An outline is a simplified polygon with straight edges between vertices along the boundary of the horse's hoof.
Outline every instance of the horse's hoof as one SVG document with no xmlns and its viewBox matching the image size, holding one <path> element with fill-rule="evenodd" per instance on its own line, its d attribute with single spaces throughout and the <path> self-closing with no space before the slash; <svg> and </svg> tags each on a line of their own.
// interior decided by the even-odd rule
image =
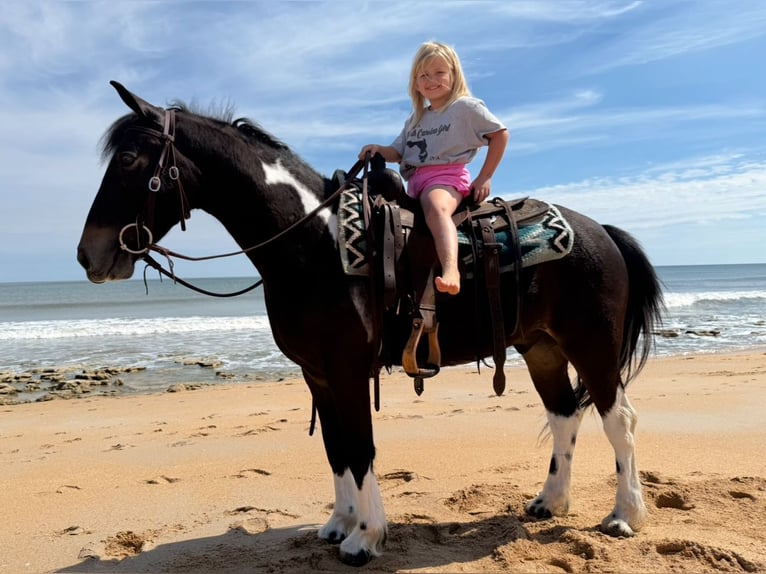
<svg viewBox="0 0 766 574">
<path fill-rule="evenodd" d="M 344 533 L 337 531 L 332 531 L 324 540 L 330 544 L 337 545 L 341 543 L 346 537 Z"/>
<path fill-rule="evenodd" d="M 622 537 L 629 538 L 635 536 L 634 530 L 623 520 L 609 516 L 602 523 L 600 529 L 603 533 L 615 538 Z"/>
<path fill-rule="evenodd" d="M 540 519 L 549 519 L 553 517 L 552 513 L 547 508 L 543 507 L 537 507 L 533 509 L 527 509 L 527 514 L 535 518 Z"/>
<path fill-rule="evenodd" d="M 527 505 L 525 509 L 527 515 L 540 519 L 550 519 L 553 515 L 551 511 L 545 506 L 544 501 L 540 500 L 534 500 Z"/>
<path fill-rule="evenodd" d="M 373 556 L 369 551 L 363 549 L 354 554 L 341 551 L 340 556 L 341 561 L 347 565 L 357 567 L 363 566 L 370 562 Z"/>
</svg>

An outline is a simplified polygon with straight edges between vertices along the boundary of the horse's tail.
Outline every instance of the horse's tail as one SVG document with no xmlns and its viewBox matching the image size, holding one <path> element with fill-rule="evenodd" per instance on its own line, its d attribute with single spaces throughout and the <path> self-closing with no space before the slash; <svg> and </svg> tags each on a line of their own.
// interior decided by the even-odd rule
<svg viewBox="0 0 766 574">
<path fill-rule="evenodd" d="M 624 322 L 622 346 L 620 352 L 620 369 L 623 374 L 623 386 L 638 375 L 645 364 L 653 347 L 655 327 L 660 325 L 665 308 L 660 281 L 654 269 L 637 240 L 624 230 L 610 225 L 603 225 L 604 229 L 617 246 L 626 264 L 629 282 L 628 306 Z M 592 399 L 578 376 L 575 391 L 580 407 L 584 408 L 592 405 Z"/>
<path fill-rule="evenodd" d="M 620 353 L 620 367 L 624 374 L 623 384 L 626 384 L 641 371 L 653 347 L 655 327 L 660 325 L 665 307 L 660 280 L 638 241 L 627 232 L 611 225 L 602 226 L 620 250 L 627 267 L 629 282 L 628 306 L 625 318 L 622 346 Z"/>
</svg>

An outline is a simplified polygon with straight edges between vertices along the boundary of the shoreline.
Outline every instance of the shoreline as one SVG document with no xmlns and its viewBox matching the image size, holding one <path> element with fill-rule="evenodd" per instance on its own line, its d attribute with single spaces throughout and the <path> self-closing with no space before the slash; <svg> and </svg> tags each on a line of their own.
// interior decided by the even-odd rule
<svg viewBox="0 0 766 574">
<path fill-rule="evenodd" d="M 650 358 L 641 374 L 627 388 L 638 414 L 637 457 L 650 517 L 646 527 L 632 539 L 610 539 L 595 528 L 612 507 L 615 482 L 613 456 L 596 413 L 585 415 L 574 458 L 570 515 L 542 521 L 526 518 L 523 504 L 537 493 L 546 475 L 552 445 L 541 436 L 545 413 L 524 367 L 507 367 L 508 390 L 499 398 L 492 393 L 492 370 L 468 365 L 446 369 L 427 381 L 422 397 L 415 396 L 410 378 L 399 372 L 381 374 L 381 411 L 373 413 L 377 456 L 375 464 L 389 524 L 389 540 L 384 555 L 364 567 L 367 572 L 527 572 L 531 571 L 654 572 L 752 572 L 766 570 L 766 535 L 761 527 L 766 510 L 766 430 L 762 423 L 766 393 L 766 350 Z M 318 541 L 315 530 L 329 518 L 333 487 L 319 432 L 308 436 L 312 400 L 304 381 L 292 379 L 279 382 L 219 383 L 188 392 L 98 396 L 0 407 L 0 457 L 4 470 L 5 519 L 0 527 L 0 572 L 242 572 L 353 571 L 337 562 L 337 548 Z"/>
<path fill-rule="evenodd" d="M 67 400 L 111 396 L 115 397 L 148 395 L 196 390 L 207 387 L 302 380 L 297 365 L 294 371 L 272 376 L 261 374 L 240 373 L 224 370 L 222 361 L 214 357 L 194 357 L 190 356 L 174 361 L 179 369 L 188 369 L 186 376 L 175 372 L 170 376 L 164 376 L 144 366 L 97 366 L 77 365 L 36 367 L 18 371 L 0 370 L 0 407 L 58 400 Z M 766 346 L 755 346 L 744 349 L 728 349 L 716 352 L 700 352 L 666 355 L 651 355 L 647 362 L 678 359 L 693 356 L 726 356 L 757 353 L 766 353 Z M 463 365 L 444 367 L 442 372 L 471 369 L 477 374 L 475 362 Z M 506 370 L 520 369 L 525 372 L 526 368 L 522 361 L 506 362 Z M 401 367 L 394 367 L 393 373 L 403 374 Z M 383 368 L 380 378 L 389 376 Z M 152 385 L 145 384 L 148 377 L 153 379 Z M 483 370 L 492 369 L 491 366 L 482 365 Z M 162 382 L 154 382 L 158 377 Z"/>
</svg>

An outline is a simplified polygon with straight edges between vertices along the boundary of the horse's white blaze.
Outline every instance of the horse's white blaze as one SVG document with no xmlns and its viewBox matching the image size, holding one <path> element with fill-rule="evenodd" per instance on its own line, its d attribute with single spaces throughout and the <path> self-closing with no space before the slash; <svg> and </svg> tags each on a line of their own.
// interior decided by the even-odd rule
<svg viewBox="0 0 766 574">
<path fill-rule="evenodd" d="M 618 389 L 614 406 L 602 418 L 604 431 L 614 450 L 617 469 L 617 487 L 615 507 L 612 512 L 604 519 L 603 526 L 609 529 L 624 529 L 622 523 L 626 523 L 634 530 L 638 530 L 642 525 L 646 517 L 647 512 L 643 501 L 641 485 L 636 462 L 634 433 L 637 421 L 636 413 L 622 389 Z"/>
<path fill-rule="evenodd" d="M 304 209 L 304 215 L 309 213 L 321 203 L 317 197 L 289 171 L 281 164 L 281 160 L 278 158 L 274 164 L 268 164 L 262 161 L 262 168 L 264 172 L 265 180 L 266 184 L 270 185 L 283 184 L 292 186 L 296 191 Z M 318 216 L 327 224 L 332 214 L 329 208 L 321 209 Z"/>
<path fill-rule="evenodd" d="M 583 411 L 578 409 L 572 416 L 562 416 L 547 411 L 549 426 L 553 440 L 553 451 L 551 457 L 551 466 L 542 491 L 528 506 L 543 505 L 552 515 L 563 515 L 567 513 L 569 508 L 572 461 L 577 434 L 581 423 Z"/>
<path fill-rule="evenodd" d="M 351 555 L 356 555 L 363 551 L 377 557 L 381 554 L 386 537 L 387 525 L 378 483 L 373 472 L 369 469 L 363 480 L 362 487 L 358 492 L 358 521 L 352 532 L 341 544 L 341 552 Z M 350 470 L 346 474 L 351 475 Z"/>
</svg>

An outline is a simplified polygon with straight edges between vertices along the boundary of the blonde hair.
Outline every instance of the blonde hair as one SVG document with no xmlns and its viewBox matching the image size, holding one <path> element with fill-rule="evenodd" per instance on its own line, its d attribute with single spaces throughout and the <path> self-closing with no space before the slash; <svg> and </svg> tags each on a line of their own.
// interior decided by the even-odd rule
<svg viewBox="0 0 766 574">
<path fill-rule="evenodd" d="M 440 57 L 448 64 L 453 82 L 451 96 L 447 103 L 447 107 L 457 99 L 464 96 L 471 96 L 458 55 L 452 47 L 438 42 L 429 41 L 422 44 L 414 56 L 410 75 L 409 92 L 413 105 L 414 123 L 418 122 L 422 117 L 426 109 L 426 99 L 417 91 L 417 79 L 422 69 L 428 61 L 435 57 Z"/>
</svg>

